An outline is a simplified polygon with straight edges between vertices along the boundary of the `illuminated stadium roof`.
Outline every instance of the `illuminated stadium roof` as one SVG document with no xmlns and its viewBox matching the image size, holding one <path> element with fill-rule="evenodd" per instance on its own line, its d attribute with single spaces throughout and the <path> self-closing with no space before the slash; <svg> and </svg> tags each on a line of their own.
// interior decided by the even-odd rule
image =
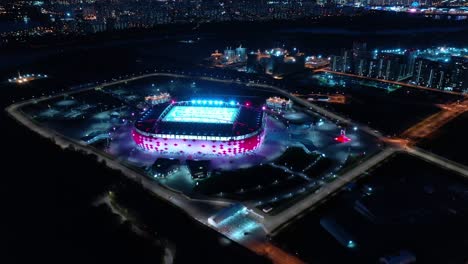
<svg viewBox="0 0 468 264">
<path fill-rule="evenodd" d="M 196 139 L 222 140 L 239 139 L 257 134 L 262 130 L 263 124 L 263 111 L 256 108 L 238 104 L 232 101 L 228 102 L 213 100 L 194 100 L 190 101 L 186 101 L 162 104 L 155 106 L 143 114 L 135 124 L 135 128 L 141 133 L 147 136 L 151 136 L 157 138 L 173 138 Z"/>
</svg>

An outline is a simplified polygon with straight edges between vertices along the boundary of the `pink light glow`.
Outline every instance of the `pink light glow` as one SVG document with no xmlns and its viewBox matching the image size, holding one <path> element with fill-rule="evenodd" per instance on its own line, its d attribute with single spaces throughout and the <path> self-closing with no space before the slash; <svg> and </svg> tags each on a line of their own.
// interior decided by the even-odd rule
<svg viewBox="0 0 468 264">
<path fill-rule="evenodd" d="M 335 141 L 338 141 L 340 143 L 345 143 L 351 141 L 351 139 L 347 137 L 343 134 L 337 137 L 335 137 Z"/>
<path fill-rule="evenodd" d="M 184 153 L 188 155 L 195 154 L 226 155 L 231 155 L 229 156 L 250 152 L 256 149 L 261 143 L 262 139 L 262 135 L 256 135 L 252 137 L 241 140 L 224 141 L 202 140 L 192 140 L 191 144 L 187 144 L 184 139 L 167 139 L 155 138 L 139 134 L 135 129 L 132 133 L 133 140 L 137 145 L 146 150 L 152 152 Z M 165 147 L 161 147 L 165 139 L 169 141 L 170 148 Z M 211 148 L 207 148 L 208 143 Z M 167 146 L 167 143 L 163 144 Z"/>
</svg>

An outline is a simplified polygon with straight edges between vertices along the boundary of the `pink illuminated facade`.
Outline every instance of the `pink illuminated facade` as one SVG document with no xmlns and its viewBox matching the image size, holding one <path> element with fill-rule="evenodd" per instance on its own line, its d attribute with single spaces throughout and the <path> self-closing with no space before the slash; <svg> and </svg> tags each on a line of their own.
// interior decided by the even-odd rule
<svg viewBox="0 0 468 264">
<path fill-rule="evenodd" d="M 229 102 L 206 100 L 193 100 L 191 101 L 172 102 L 168 104 L 156 106 L 141 115 L 132 132 L 132 138 L 139 147 L 147 151 L 161 153 L 175 153 L 189 155 L 226 155 L 230 156 L 252 152 L 260 146 L 264 133 L 264 112 L 249 105 L 243 105 L 233 102 Z"/>
<path fill-rule="evenodd" d="M 151 135 L 145 135 L 135 129 L 132 133 L 133 138 L 137 145 L 146 150 L 151 152 L 170 153 L 178 153 L 190 155 L 204 154 L 207 155 L 236 155 L 251 152 L 257 148 L 261 144 L 263 137 L 263 132 L 243 139 L 223 141 L 219 140 L 188 139 L 182 138 L 170 138 L 154 137 Z"/>
</svg>

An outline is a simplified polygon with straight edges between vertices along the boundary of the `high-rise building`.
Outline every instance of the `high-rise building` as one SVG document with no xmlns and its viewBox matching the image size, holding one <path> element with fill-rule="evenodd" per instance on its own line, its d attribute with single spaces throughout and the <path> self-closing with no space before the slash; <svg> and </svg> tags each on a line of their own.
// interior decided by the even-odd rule
<svg viewBox="0 0 468 264">
<path fill-rule="evenodd" d="M 423 58 L 417 58 L 415 64 L 415 71 L 413 75 L 413 82 L 418 85 L 433 88 L 440 89 L 444 89 L 448 80 L 450 80 L 450 77 L 448 65 L 446 63 Z"/>
<path fill-rule="evenodd" d="M 234 62 L 235 58 L 236 60 L 236 55 L 235 50 L 233 50 L 233 49 L 229 47 L 225 49 L 223 55 L 224 53 L 224 59 L 229 62 Z"/>
<path fill-rule="evenodd" d="M 282 64 L 284 64 L 285 56 L 285 54 L 283 53 L 276 52 L 272 54 L 270 60 L 270 65 L 269 69 L 270 73 L 274 75 L 278 75 L 282 73 L 281 72 Z"/>
<path fill-rule="evenodd" d="M 408 70 L 408 67 L 405 54 L 389 53 L 382 53 L 379 55 L 379 59 L 382 60 L 382 65 L 381 63 L 382 68 L 380 72 L 380 78 L 387 80 L 398 81 L 408 78 L 407 74 Z"/>
<path fill-rule="evenodd" d="M 342 64 L 341 70 L 342 68 L 342 72 L 348 72 L 348 73 L 352 72 L 352 51 L 348 50 L 343 50 L 342 52 L 342 56 L 341 60 Z"/>
<path fill-rule="evenodd" d="M 258 73 L 262 72 L 261 68 L 262 68 L 259 61 L 259 57 L 258 53 L 254 52 L 249 52 L 247 55 L 246 71 L 249 73 Z"/>
<path fill-rule="evenodd" d="M 334 55 L 329 59 L 331 60 L 330 65 L 331 70 L 334 71 L 338 72 L 342 72 L 342 58 L 343 57 Z"/>
<path fill-rule="evenodd" d="M 414 71 L 415 61 L 417 57 L 418 51 L 414 49 L 410 49 L 405 51 L 406 61 L 407 66 L 407 70 L 406 74 L 407 76 L 411 76 L 412 75 Z"/>
<path fill-rule="evenodd" d="M 353 57 L 354 59 L 360 57 L 365 57 L 367 52 L 367 43 L 363 42 L 353 42 Z"/>
<path fill-rule="evenodd" d="M 367 70 L 367 62 L 370 56 L 367 55 L 367 43 L 363 42 L 353 42 L 352 59 L 352 69 L 351 69 L 353 73 L 361 76 L 365 75 Z"/>
<path fill-rule="evenodd" d="M 367 75 L 368 66 L 367 68 L 368 60 L 365 58 L 359 58 L 358 56 L 358 58 L 354 60 L 354 74 L 356 74 L 360 76 L 364 76 Z"/>
<path fill-rule="evenodd" d="M 378 60 L 378 68 L 376 77 L 378 78 L 395 81 L 403 81 L 409 79 L 413 75 L 414 69 L 415 60 L 417 56 L 417 50 L 406 50 L 396 49 L 394 50 L 387 50 L 381 51 L 375 50 L 372 55 L 373 58 Z"/>
<path fill-rule="evenodd" d="M 238 46 L 240 47 L 236 48 L 235 52 L 236 52 L 237 61 L 240 62 L 245 62 L 247 58 L 246 52 L 246 48 L 243 48 L 242 46 Z"/>
<path fill-rule="evenodd" d="M 379 76 L 379 70 L 380 60 L 374 59 L 370 59 L 368 63 L 367 75 L 366 75 L 367 77 L 376 78 Z"/>
<path fill-rule="evenodd" d="M 468 57 L 466 56 L 452 56 L 451 59 L 450 70 L 451 68 L 451 78 L 448 85 L 454 89 L 468 90 Z"/>
</svg>

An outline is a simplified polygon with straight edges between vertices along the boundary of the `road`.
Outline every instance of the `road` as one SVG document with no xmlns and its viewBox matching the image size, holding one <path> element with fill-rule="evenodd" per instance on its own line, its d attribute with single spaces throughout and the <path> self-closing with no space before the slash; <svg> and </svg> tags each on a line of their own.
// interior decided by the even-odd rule
<svg viewBox="0 0 468 264">
<path fill-rule="evenodd" d="M 420 122 L 411 127 L 402 133 L 399 137 L 406 139 L 411 140 L 413 144 L 419 140 L 424 138 L 428 138 L 431 134 L 440 128 L 451 120 L 462 114 L 468 110 L 468 99 L 466 99 L 461 102 L 456 102 L 450 104 L 440 105 L 441 109 L 442 110 L 432 115 Z"/>
<path fill-rule="evenodd" d="M 456 172 L 465 177 L 468 177 L 468 167 L 465 166 L 444 158 L 437 155 L 415 147 L 410 147 L 412 148 L 407 148 L 406 151 L 407 152 L 414 155 L 419 157 L 427 161 L 435 164 L 448 170 L 450 170 Z"/>
<path fill-rule="evenodd" d="M 319 94 L 293 94 L 293 95 L 301 98 L 305 98 L 309 101 L 319 101 L 327 103 L 340 104 L 345 104 L 346 102 L 346 98 L 344 95 L 340 94 L 333 94 L 329 95 Z M 321 96 L 325 96 L 328 98 L 325 100 L 320 100 L 316 98 Z"/>
<path fill-rule="evenodd" d="M 272 260 L 274 264 L 304 264 L 304 262 L 295 256 L 290 254 L 278 247 L 268 242 L 260 242 L 258 243 L 251 243 L 250 247 L 252 251 L 256 252 L 258 254 L 267 256 Z"/>
</svg>

